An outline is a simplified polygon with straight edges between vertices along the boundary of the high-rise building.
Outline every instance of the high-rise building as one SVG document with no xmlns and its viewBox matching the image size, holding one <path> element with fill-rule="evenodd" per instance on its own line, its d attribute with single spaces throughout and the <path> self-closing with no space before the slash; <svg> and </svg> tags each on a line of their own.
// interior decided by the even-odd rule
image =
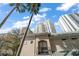
<svg viewBox="0 0 79 59">
<path fill-rule="evenodd" d="M 41 33 L 44 32 L 42 33 L 46 32 L 46 29 L 44 24 L 43 23 L 39 23 L 41 24 L 37 25 L 36 29 L 36 33 Z"/>
<path fill-rule="evenodd" d="M 79 53 L 78 54 L 79 51 L 79 31 L 74 32 L 62 33 L 53 33 L 49 32 L 49 33 L 45 31 L 48 29 L 44 29 L 50 26 L 50 29 L 51 27 L 53 31 L 53 25 L 49 26 L 51 25 L 48 26 L 48 24 L 46 27 L 45 23 L 47 24 L 47 22 L 45 22 L 43 23 L 39 23 L 41 24 L 37 26 L 39 27 L 35 27 L 39 30 L 36 31 L 39 33 L 34 33 L 29 29 L 24 42 L 23 45 L 20 56 L 42 56 L 46 55 L 55 56 L 67 56 L 65 55 L 70 56 L 75 55 L 76 56 L 77 55 L 78 57 Z M 0 51 L 0 55 L 7 55 L 9 51 L 10 52 L 9 56 L 10 54 L 13 55 L 13 51 L 14 52 L 12 48 L 11 48 L 7 47 L 7 49 L 5 49 L 5 46 L 3 49 L 2 47 L 2 51 L 0 48 L 1 53 Z M 19 31 L 18 30 L 12 30 L 11 33 L 13 32 L 16 33 L 18 31 L 19 33 L 20 31 L 20 36 L 17 36 L 21 38 L 19 39 L 22 39 L 27 27 L 22 27 L 24 28 L 20 28 Z M 6 36 L 6 34 L 8 34 L 7 32 L 5 35 L 1 34 L 3 35 L 0 34 L 0 38 L 0 39 L 4 40 L 1 38 L 3 36 Z M 13 46 L 14 47 L 13 45 L 11 46 L 11 42 L 10 45 L 11 47 Z"/>
<path fill-rule="evenodd" d="M 55 27 L 53 23 L 50 22 L 50 20 L 47 20 L 44 22 L 47 32 L 52 33 L 56 33 Z"/>
<path fill-rule="evenodd" d="M 66 14 L 60 17 L 59 21 L 58 22 L 63 32 L 67 32 L 78 31 L 79 29 L 79 14 L 77 13 L 73 13 L 75 14 Z"/>
<path fill-rule="evenodd" d="M 54 25 L 55 24 L 53 24 L 48 20 L 44 21 L 43 23 L 39 23 L 36 27 L 35 32 L 38 33 L 45 33 L 46 32 L 51 33 L 55 33 L 56 31 Z"/>
</svg>

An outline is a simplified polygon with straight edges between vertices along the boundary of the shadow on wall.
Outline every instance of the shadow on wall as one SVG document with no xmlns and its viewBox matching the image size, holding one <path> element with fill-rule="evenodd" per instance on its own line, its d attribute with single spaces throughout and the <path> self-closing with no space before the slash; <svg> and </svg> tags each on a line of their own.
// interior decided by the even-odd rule
<svg viewBox="0 0 79 59">
<path fill-rule="evenodd" d="M 79 56 L 79 50 L 78 52 L 79 48 L 79 45 L 78 47 L 79 43 L 78 44 L 79 40 L 77 39 L 73 40 L 71 39 L 65 40 L 67 39 L 63 39 L 61 40 L 55 40 L 53 41 L 55 46 L 54 49 L 56 49 L 56 52 L 63 53 L 64 53 L 63 56 L 68 56 L 66 55 L 71 54 L 73 56 Z"/>
</svg>

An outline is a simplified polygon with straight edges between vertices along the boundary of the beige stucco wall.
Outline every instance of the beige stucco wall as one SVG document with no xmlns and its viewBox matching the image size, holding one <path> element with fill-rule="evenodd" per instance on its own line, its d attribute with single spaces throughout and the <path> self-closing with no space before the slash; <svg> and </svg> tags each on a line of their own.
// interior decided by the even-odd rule
<svg viewBox="0 0 79 59">
<path fill-rule="evenodd" d="M 31 40 L 29 40 L 25 41 L 21 52 L 21 56 L 29 56 L 38 55 L 38 42 L 42 40 L 47 41 L 48 48 L 49 52 L 50 55 L 51 53 L 51 46 L 48 38 L 47 37 L 45 38 L 40 37 L 36 37 L 36 39 L 34 38 Z M 30 42 L 33 41 L 33 43 Z"/>
<path fill-rule="evenodd" d="M 22 49 L 21 54 L 21 56 L 33 56 L 34 54 L 34 48 L 35 40 L 29 40 L 25 41 L 25 42 Z M 30 42 L 33 41 L 33 43 Z"/>
</svg>

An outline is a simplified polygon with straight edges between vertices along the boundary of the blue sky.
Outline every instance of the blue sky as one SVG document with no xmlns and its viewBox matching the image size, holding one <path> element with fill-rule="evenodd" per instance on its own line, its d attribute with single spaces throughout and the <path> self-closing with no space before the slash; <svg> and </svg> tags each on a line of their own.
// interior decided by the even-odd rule
<svg viewBox="0 0 79 59">
<path fill-rule="evenodd" d="M 60 26 L 59 28 L 58 22 L 57 22 L 60 16 L 65 14 L 72 13 L 79 13 L 79 3 L 43 3 L 42 2 L 41 7 L 39 12 L 40 13 L 34 16 L 30 27 L 32 31 L 33 29 L 34 31 L 35 26 L 40 22 L 43 22 L 45 20 L 50 20 L 55 26 L 57 32 L 62 32 Z M 3 26 L 0 30 L 0 33 L 7 32 L 12 29 L 14 28 L 18 28 L 27 26 L 29 19 L 30 15 L 29 12 L 26 11 L 25 13 L 20 13 L 16 12 L 16 9 L 11 15 Z M 3 2 L 1 5 L 0 3 L 0 23 L 9 12 L 13 7 L 10 7 L 7 2 L 5 5 Z"/>
</svg>

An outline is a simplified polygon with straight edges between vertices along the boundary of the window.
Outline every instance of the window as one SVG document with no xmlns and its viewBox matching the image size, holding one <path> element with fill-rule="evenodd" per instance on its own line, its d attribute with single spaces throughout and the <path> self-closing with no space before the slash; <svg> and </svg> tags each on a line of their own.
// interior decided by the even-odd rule
<svg viewBox="0 0 79 59">
<path fill-rule="evenodd" d="M 52 51 L 52 53 L 55 53 L 55 51 Z"/>
<path fill-rule="evenodd" d="M 78 38 L 71 38 L 72 40 L 76 40 Z"/>
<path fill-rule="evenodd" d="M 34 41 L 29 42 L 32 44 L 33 42 Z"/>
<path fill-rule="evenodd" d="M 27 43 L 27 41 L 24 41 L 25 46 Z"/>
<path fill-rule="evenodd" d="M 38 54 L 45 54 L 43 55 L 48 54 L 48 52 L 47 41 L 42 41 L 44 40 L 38 42 Z"/>
<path fill-rule="evenodd" d="M 65 40 L 67 39 L 63 39 L 61 40 Z"/>
</svg>

